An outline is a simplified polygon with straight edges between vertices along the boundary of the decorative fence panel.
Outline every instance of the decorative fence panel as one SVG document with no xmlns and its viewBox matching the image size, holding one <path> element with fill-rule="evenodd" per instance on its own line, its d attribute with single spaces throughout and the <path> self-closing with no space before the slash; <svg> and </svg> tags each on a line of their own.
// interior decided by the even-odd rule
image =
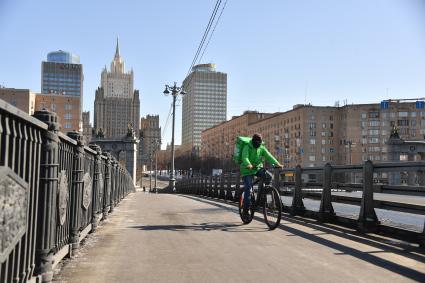
<svg viewBox="0 0 425 283">
<path fill-rule="evenodd" d="M 107 153 L 102 153 L 98 147 L 91 145 L 91 148 L 83 145 L 81 133 L 71 132 L 66 136 L 59 132 L 59 125 L 55 114 L 44 110 L 36 112 L 33 117 L 0 100 L 0 264 L 0 283 L 11 282 L 48 282 L 52 280 L 54 267 L 64 256 L 72 256 L 87 232 L 94 231 L 98 222 L 106 217 L 119 202 L 129 193 L 135 191 L 131 177 L 127 171 Z"/>
</svg>

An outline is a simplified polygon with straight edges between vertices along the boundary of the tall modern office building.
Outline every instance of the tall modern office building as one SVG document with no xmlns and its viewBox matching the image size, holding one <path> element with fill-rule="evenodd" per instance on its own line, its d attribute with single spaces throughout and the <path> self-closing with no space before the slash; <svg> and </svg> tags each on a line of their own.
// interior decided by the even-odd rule
<svg viewBox="0 0 425 283">
<path fill-rule="evenodd" d="M 227 112 L 227 73 L 217 72 L 214 64 L 201 64 L 193 67 L 191 73 L 185 79 L 183 83 L 184 88 L 187 93 L 183 98 L 182 111 L 182 145 L 190 145 L 193 147 L 199 147 L 201 144 L 201 132 L 206 129 L 214 126 L 226 120 Z"/>
<path fill-rule="evenodd" d="M 133 128 L 137 138 L 139 135 L 140 109 L 139 91 L 133 89 L 134 75 L 133 70 L 126 72 L 124 62 L 120 55 L 119 45 L 117 40 L 115 55 L 111 63 L 109 72 L 105 66 L 101 74 L 101 82 L 100 87 L 96 90 L 96 94 L 94 108 L 94 128 L 96 132 L 102 131 L 105 138 L 121 138 L 127 134 L 129 126 Z"/>
<path fill-rule="evenodd" d="M 80 62 L 79 56 L 61 50 L 48 53 L 47 57 L 47 61 L 43 61 L 42 64 L 41 92 L 45 94 L 58 94 L 78 96 L 82 97 L 83 91 L 83 68 Z"/>
<path fill-rule="evenodd" d="M 82 110 L 83 88 L 83 68 L 79 56 L 65 51 L 60 50 L 48 53 L 47 60 L 42 62 L 41 71 L 41 95 L 37 98 L 36 103 L 39 107 L 46 108 L 57 113 L 59 121 L 64 132 L 72 130 L 77 130 L 82 131 Z"/>
</svg>

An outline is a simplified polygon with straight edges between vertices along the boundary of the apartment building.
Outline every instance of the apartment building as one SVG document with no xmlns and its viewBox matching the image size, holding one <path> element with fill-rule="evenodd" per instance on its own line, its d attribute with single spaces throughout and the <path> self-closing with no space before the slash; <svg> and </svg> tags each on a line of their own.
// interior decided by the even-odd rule
<svg viewBox="0 0 425 283">
<path fill-rule="evenodd" d="M 230 158 L 233 152 L 235 140 L 239 136 L 245 136 L 248 134 L 249 126 L 250 125 L 273 114 L 261 113 L 254 111 L 247 111 L 239 116 L 234 116 L 231 120 L 223 122 L 202 132 L 201 137 L 202 142 L 201 147 L 201 157 L 219 157 Z"/>
<path fill-rule="evenodd" d="M 241 134 L 250 136 L 256 133 L 262 134 L 268 149 L 285 166 L 292 167 L 298 164 L 305 166 L 321 166 L 327 163 L 336 164 L 358 164 L 368 160 L 379 162 L 387 160 L 386 143 L 393 127 L 397 128 L 402 139 L 409 140 L 425 140 L 425 110 L 423 101 L 411 102 L 395 101 L 391 100 L 373 104 L 356 104 L 339 107 L 303 105 L 295 105 L 292 110 L 280 113 L 269 114 L 264 117 L 246 125 L 246 131 Z M 233 119 L 204 131 L 202 135 L 202 156 L 212 156 L 225 159 L 230 158 L 235 138 L 243 130 L 230 130 L 237 120 Z M 239 124 L 236 129 L 242 128 Z"/>
</svg>

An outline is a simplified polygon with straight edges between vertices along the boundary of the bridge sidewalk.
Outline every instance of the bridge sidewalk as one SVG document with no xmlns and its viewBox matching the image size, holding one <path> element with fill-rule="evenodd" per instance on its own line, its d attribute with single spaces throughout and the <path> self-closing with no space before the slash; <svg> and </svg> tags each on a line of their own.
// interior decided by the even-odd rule
<svg viewBox="0 0 425 283">
<path fill-rule="evenodd" d="M 241 225 L 236 206 L 229 205 L 195 197 L 163 194 L 148 194 L 139 192 L 132 194 L 122 203 L 99 230 L 90 236 L 77 257 L 66 262 L 55 278 L 55 282 L 316 282 L 425 282 L 425 255 L 423 251 L 411 246 L 374 235 L 370 236 L 363 236 L 349 229 L 330 225 L 324 226 L 316 225 L 316 222 L 299 218 L 284 218 L 280 230 L 268 231 L 265 224 L 259 220 L 247 225 Z"/>
</svg>

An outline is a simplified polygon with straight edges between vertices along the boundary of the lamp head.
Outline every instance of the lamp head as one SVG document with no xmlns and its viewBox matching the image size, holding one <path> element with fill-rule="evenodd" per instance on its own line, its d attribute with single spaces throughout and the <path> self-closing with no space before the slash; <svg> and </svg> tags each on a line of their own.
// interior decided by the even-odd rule
<svg viewBox="0 0 425 283">
<path fill-rule="evenodd" d="M 170 93 L 167 86 L 166 85 L 164 92 L 163 91 L 164 95 L 168 96 Z"/>
</svg>

